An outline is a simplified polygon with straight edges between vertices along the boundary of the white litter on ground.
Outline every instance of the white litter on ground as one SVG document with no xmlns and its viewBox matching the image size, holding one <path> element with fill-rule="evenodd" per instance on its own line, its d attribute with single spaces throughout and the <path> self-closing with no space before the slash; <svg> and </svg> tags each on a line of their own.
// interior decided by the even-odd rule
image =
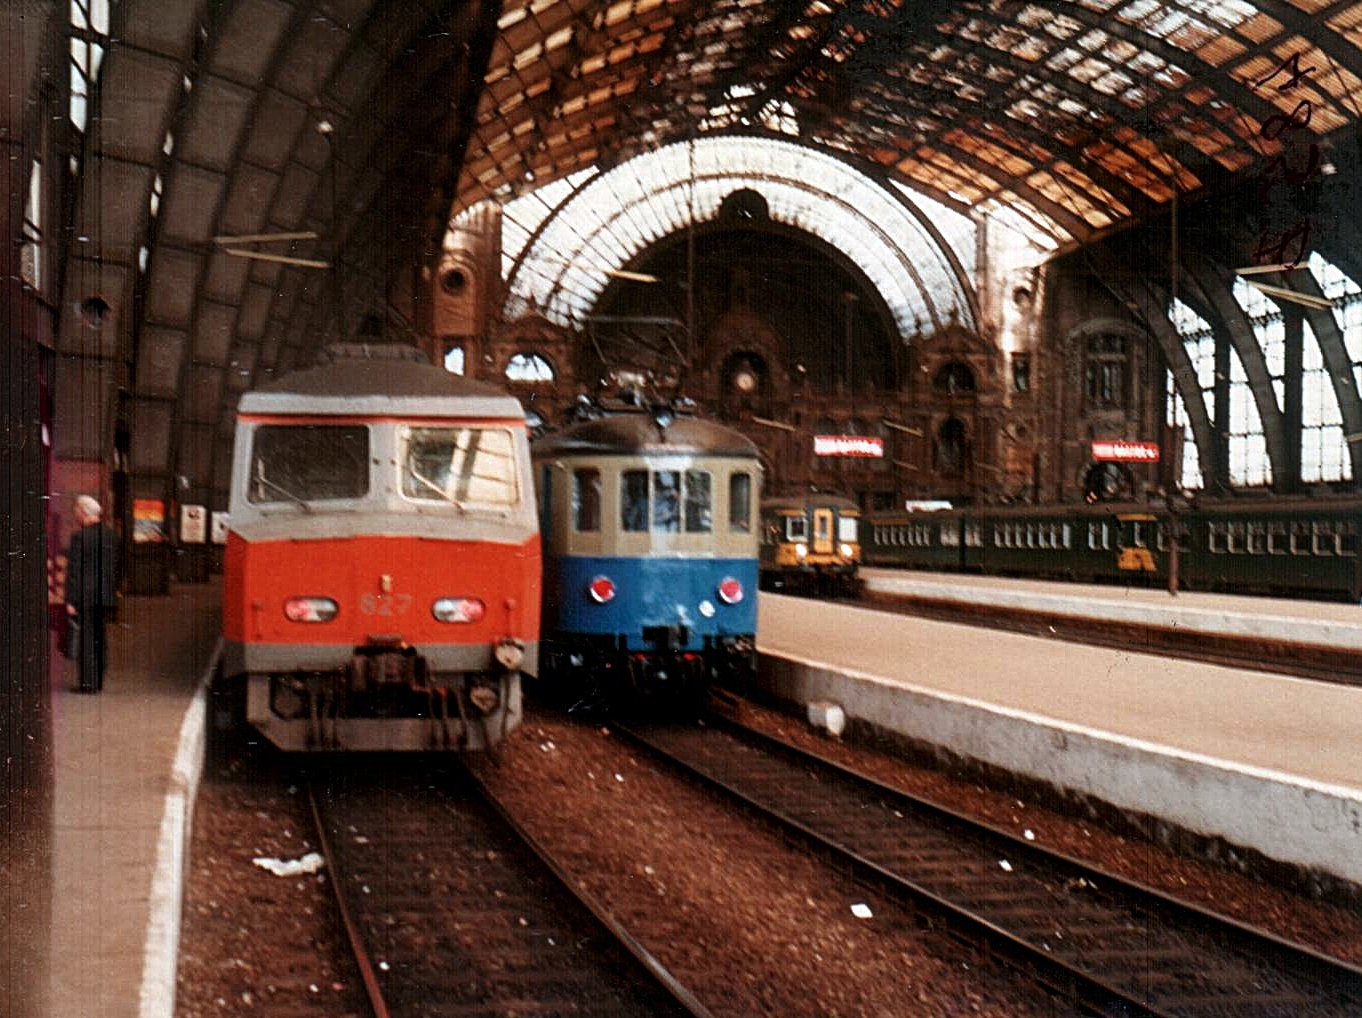
<svg viewBox="0 0 1362 1018">
<path fill-rule="evenodd" d="M 254 864 L 280 877 L 285 877 L 315 873 L 325 866 L 324 858 L 318 853 L 311 852 L 298 859 L 287 861 L 266 857 L 257 857 L 252 860 Z"/>
</svg>

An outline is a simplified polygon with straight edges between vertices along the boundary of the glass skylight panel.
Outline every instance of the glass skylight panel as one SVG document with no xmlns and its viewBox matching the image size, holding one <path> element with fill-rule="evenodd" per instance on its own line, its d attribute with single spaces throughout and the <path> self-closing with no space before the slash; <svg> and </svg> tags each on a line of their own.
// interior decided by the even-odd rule
<svg viewBox="0 0 1362 1018">
<path fill-rule="evenodd" d="M 1301 469 L 1301 480 L 1307 482 L 1324 482 L 1352 479 L 1351 461 L 1336 393 L 1315 334 L 1307 318 L 1303 323 Z"/>
<path fill-rule="evenodd" d="M 1199 465 L 1198 449 L 1194 440 L 1190 417 L 1182 398 L 1178 392 L 1173 374 L 1168 370 L 1165 379 L 1166 404 L 1168 408 L 1168 424 L 1181 427 L 1181 460 L 1182 470 L 1178 485 L 1185 490 L 1200 490 L 1204 484 Z"/>
<path fill-rule="evenodd" d="M 561 320 L 580 319 L 596 301 L 607 282 L 606 272 L 626 264 L 633 256 L 692 220 L 712 220 L 725 196 L 747 185 L 761 191 L 775 220 L 793 224 L 832 243 L 856 262 L 884 296 L 903 332 L 911 331 L 915 322 L 934 319 L 939 325 L 951 308 L 966 321 L 970 314 L 964 293 L 941 253 L 910 212 L 869 180 L 822 154 L 769 139 L 715 139 L 674 145 L 635 160 L 593 180 L 545 226 L 522 268 L 526 283 L 512 279 L 512 290 Z M 543 287 L 545 277 L 560 280 L 550 288 Z"/>
<path fill-rule="evenodd" d="M 1316 252 L 1312 252 L 1308 261 L 1308 267 L 1318 283 L 1322 292 L 1333 304 L 1332 310 L 1334 317 L 1343 336 L 1345 348 L 1352 366 L 1353 383 L 1362 393 L 1362 288 L 1339 268 Z"/>
</svg>

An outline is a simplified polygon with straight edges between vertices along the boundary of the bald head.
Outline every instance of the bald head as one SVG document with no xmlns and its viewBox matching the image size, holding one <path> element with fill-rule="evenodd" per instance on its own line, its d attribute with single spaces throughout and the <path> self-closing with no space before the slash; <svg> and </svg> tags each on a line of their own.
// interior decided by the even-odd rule
<svg viewBox="0 0 1362 1018">
<path fill-rule="evenodd" d="M 102 516 L 102 507 L 96 499 L 88 495 L 81 495 L 76 500 L 75 504 L 78 517 L 82 523 L 89 523 L 98 522 Z"/>
</svg>

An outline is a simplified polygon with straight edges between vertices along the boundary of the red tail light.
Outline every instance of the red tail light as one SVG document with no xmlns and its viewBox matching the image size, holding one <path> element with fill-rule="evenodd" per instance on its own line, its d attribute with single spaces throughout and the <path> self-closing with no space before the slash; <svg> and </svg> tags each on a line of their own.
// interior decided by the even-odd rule
<svg viewBox="0 0 1362 1018">
<path fill-rule="evenodd" d="M 598 603 L 603 604 L 612 600 L 616 594 L 616 587 L 612 580 L 604 576 L 596 576 L 589 585 L 588 591 L 592 599 Z"/>
<path fill-rule="evenodd" d="M 338 603 L 331 598 L 298 596 L 287 599 L 284 604 L 284 614 L 290 621 L 298 623 L 323 623 L 331 621 L 338 613 Z"/>
<path fill-rule="evenodd" d="M 440 598 L 432 605 L 432 616 L 439 621 L 447 623 L 479 623 L 485 616 L 485 604 L 481 599 L 467 597 L 457 598 Z"/>
<path fill-rule="evenodd" d="M 718 592 L 719 598 L 727 604 L 733 605 L 741 602 L 744 596 L 744 591 L 742 585 L 736 578 L 726 577 L 719 583 Z"/>
</svg>

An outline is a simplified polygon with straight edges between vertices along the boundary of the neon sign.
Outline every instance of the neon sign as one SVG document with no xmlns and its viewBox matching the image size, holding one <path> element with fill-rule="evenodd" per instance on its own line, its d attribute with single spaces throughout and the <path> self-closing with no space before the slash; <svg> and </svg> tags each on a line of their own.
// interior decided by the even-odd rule
<svg viewBox="0 0 1362 1018">
<path fill-rule="evenodd" d="M 842 435 L 814 435 L 814 455 L 826 457 L 843 457 L 884 458 L 884 439 L 876 436 Z"/>
<path fill-rule="evenodd" d="M 1091 448 L 1092 458 L 1099 461 L 1134 462 L 1158 462 L 1160 458 L 1159 446 L 1153 442 L 1119 441 L 1094 441 Z"/>
</svg>

